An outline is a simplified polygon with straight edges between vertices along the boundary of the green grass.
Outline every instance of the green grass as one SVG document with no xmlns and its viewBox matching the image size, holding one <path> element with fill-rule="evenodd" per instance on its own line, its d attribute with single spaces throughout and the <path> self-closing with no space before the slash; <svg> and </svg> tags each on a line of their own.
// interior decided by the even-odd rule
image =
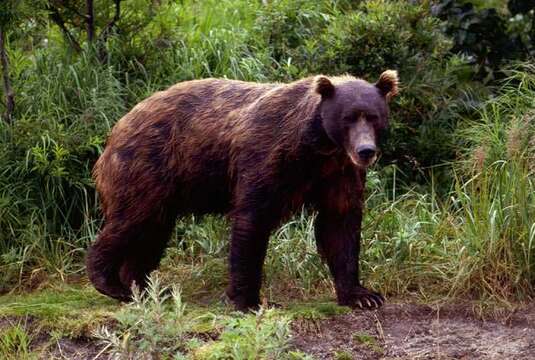
<svg viewBox="0 0 535 360">
<path fill-rule="evenodd" d="M 37 359 L 37 356 L 30 351 L 30 344 L 32 339 L 26 330 L 24 324 L 16 323 L 0 329 L 0 358 L 7 360 L 14 360 L 19 359 L 24 360 Z"/>
<path fill-rule="evenodd" d="M 377 341 L 376 337 L 373 336 L 366 333 L 360 332 L 358 333 L 354 333 L 352 336 L 353 340 L 362 345 L 370 349 L 379 354 L 382 354 L 384 351 L 380 345 Z"/>
<path fill-rule="evenodd" d="M 466 121 L 458 135 L 464 147 L 463 156 L 459 162 L 452 164 L 453 172 L 452 188 L 445 197 L 440 197 L 433 188 L 430 193 L 406 192 L 395 197 L 385 196 L 386 191 L 379 189 L 372 194 L 365 232 L 367 241 L 366 254 L 366 268 L 372 279 L 388 293 L 394 294 L 415 292 L 423 295 L 442 294 L 452 297 L 491 298 L 498 300 L 528 300 L 533 293 L 534 212 L 533 149 L 534 132 L 533 119 L 535 80 L 533 69 L 528 67 L 514 75 L 498 97 L 489 101 L 481 111 L 479 119 Z"/>
<path fill-rule="evenodd" d="M 75 338 L 89 335 L 92 330 L 108 320 L 110 316 L 118 307 L 118 303 L 99 294 L 91 286 L 71 286 L 61 283 L 56 286 L 50 286 L 44 290 L 18 295 L 5 295 L 0 298 L 0 318 L 8 318 L 12 317 L 33 319 L 37 320 L 33 327 L 39 327 L 41 331 L 54 334 L 60 337 L 70 337 Z"/>
<path fill-rule="evenodd" d="M 353 358 L 352 354 L 348 353 L 350 352 L 342 351 L 335 351 L 333 355 L 334 359 L 337 360 L 352 360 Z"/>
<path fill-rule="evenodd" d="M 287 311 L 291 314 L 292 318 L 300 320 L 316 320 L 323 319 L 337 315 L 347 314 L 352 310 L 347 307 L 339 306 L 335 303 L 331 302 L 325 302 L 320 299 L 314 301 L 308 302 L 294 302 L 290 304 Z"/>
</svg>

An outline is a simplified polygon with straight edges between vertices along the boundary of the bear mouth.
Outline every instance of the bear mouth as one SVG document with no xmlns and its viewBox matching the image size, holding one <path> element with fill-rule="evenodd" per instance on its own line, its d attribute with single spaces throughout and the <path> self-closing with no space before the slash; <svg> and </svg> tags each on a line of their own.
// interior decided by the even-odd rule
<svg viewBox="0 0 535 360">
<path fill-rule="evenodd" d="M 358 155 L 352 152 L 348 152 L 349 157 L 352 163 L 356 166 L 360 168 L 367 168 L 375 163 L 377 159 L 377 155 L 365 160 L 360 158 Z"/>
</svg>

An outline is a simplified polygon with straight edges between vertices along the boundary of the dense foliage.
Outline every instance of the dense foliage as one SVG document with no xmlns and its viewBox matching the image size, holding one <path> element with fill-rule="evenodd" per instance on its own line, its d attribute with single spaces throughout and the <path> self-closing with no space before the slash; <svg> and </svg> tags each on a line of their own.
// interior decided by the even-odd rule
<svg viewBox="0 0 535 360">
<path fill-rule="evenodd" d="M 497 77 L 503 77 L 502 67 L 510 60 L 526 59 L 535 54 L 535 15 L 533 11 L 535 7 L 535 2 L 528 0 L 511 0 L 507 2 L 507 12 L 505 8 L 505 2 L 502 2 L 502 8 L 490 7 L 479 8 L 471 2 L 460 0 L 443 0 L 433 7 L 433 13 L 445 21 L 446 34 L 452 37 L 454 44 L 451 51 L 468 56 L 468 60 L 473 66 L 474 75 L 486 82 Z"/>
<path fill-rule="evenodd" d="M 94 239 L 100 224 L 98 205 L 90 174 L 92 165 L 103 148 L 106 135 L 117 120 L 137 102 L 156 91 L 182 80 L 214 76 L 256 81 L 289 81 L 316 73 L 336 74 L 350 73 L 372 81 L 387 67 L 399 70 L 403 91 L 392 104 L 392 125 L 379 167 L 370 176 L 364 271 L 370 280 L 391 295 L 413 291 L 523 298 L 533 294 L 534 262 L 533 120 L 535 72 L 532 66 L 513 65 L 516 60 L 531 60 L 535 29 L 533 7 L 522 1 L 473 2 L 454 0 L 432 2 L 371 0 L 273 1 L 217 0 L 199 1 L 6 1 L 1 3 L 0 29 L 4 37 L 7 75 L 2 78 L 0 135 L 0 290 L 4 291 L 48 277 L 64 277 L 83 272 L 83 258 L 87 244 Z M 308 294 L 329 290 L 329 277 L 315 251 L 311 214 L 304 213 L 275 233 L 266 268 L 268 283 Z M 201 221 L 180 220 L 176 230 L 179 246 L 171 248 L 164 266 L 178 267 L 183 261 L 194 265 L 188 272 L 177 275 L 192 278 L 225 273 L 227 225 L 222 219 L 210 217 Z M 9 94 L 14 95 L 14 111 L 7 108 Z M 89 18 L 87 3 L 93 3 Z"/>
</svg>

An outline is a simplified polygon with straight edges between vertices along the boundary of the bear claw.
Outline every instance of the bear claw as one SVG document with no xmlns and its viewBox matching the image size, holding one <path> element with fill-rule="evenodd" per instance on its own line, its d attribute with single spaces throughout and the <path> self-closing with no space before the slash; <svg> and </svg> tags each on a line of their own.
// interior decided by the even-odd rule
<svg viewBox="0 0 535 360">
<path fill-rule="evenodd" d="M 358 308 L 366 310 L 369 309 L 378 309 L 383 305 L 385 301 L 384 297 L 380 294 L 363 288 L 358 288 L 353 294 L 349 301 L 343 301 L 339 303 L 342 305 L 347 305 L 354 308 Z"/>
</svg>

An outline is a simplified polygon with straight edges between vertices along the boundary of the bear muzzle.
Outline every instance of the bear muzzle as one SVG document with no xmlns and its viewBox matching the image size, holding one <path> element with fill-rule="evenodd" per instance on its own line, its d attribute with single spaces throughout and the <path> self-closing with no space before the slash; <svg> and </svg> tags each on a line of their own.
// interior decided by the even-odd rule
<svg viewBox="0 0 535 360">
<path fill-rule="evenodd" d="M 348 151 L 348 155 L 354 165 L 361 168 L 366 168 L 374 164 L 377 159 L 377 155 L 378 151 L 376 147 L 371 145 L 363 145 L 365 146 L 360 146 L 354 151 Z"/>
<path fill-rule="evenodd" d="M 360 160 L 364 162 L 368 162 L 369 161 L 376 156 L 377 149 L 376 146 L 369 144 L 365 145 L 364 145 L 357 147 L 356 151 Z"/>
</svg>

